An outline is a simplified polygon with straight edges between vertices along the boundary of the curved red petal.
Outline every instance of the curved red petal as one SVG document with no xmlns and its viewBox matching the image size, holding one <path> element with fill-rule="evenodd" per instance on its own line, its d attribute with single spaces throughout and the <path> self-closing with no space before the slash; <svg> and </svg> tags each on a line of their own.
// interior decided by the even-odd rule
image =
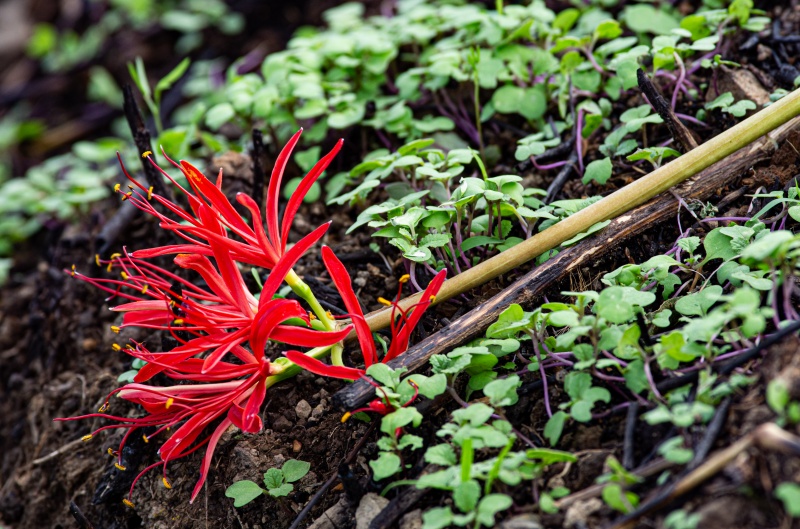
<svg viewBox="0 0 800 529">
<path fill-rule="evenodd" d="M 322 250 L 323 261 L 341 296 L 347 311 L 351 316 L 361 348 L 366 368 L 379 361 L 378 360 L 376 346 L 370 330 L 365 318 L 359 302 L 352 287 L 351 279 L 347 270 L 343 264 L 329 247 L 323 245 Z"/>
<path fill-rule="evenodd" d="M 387 353 L 383 360 L 384 363 L 388 362 L 401 354 L 407 350 L 411 333 L 420 320 L 423 314 L 432 303 L 431 298 L 436 296 L 440 289 L 446 277 L 446 270 L 442 270 L 433 278 L 426 288 L 421 297 L 421 301 L 414 307 L 411 313 L 407 318 L 405 324 L 401 326 L 394 337 Z"/>
<path fill-rule="evenodd" d="M 277 159 L 270 178 L 267 195 L 265 199 L 265 212 L 267 227 L 267 231 L 272 244 L 277 248 L 282 248 L 280 237 L 278 219 L 278 206 L 280 194 L 280 186 L 284 171 L 289 158 L 303 131 L 302 127 L 298 132 L 295 133 L 281 151 Z"/>
<path fill-rule="evenodd" d="M 228 428 L 232 424 L 230 420 L 226 418 L 219 425 L 209 439 L 205 454 L 200 469 L 200 477 L 194 488 L 189 502 L 192 503 L 199 493 L 206 479 L 215 448 L 222 435 Z"/>
<path fill-rule="evenodd" d="M 295 216 L 305 196 L 319 177 L 327 168 L 333 159 L 341 149 L 344 139 L 340 139 L 329 153 L 317 162 L 314 166 L 302 180 L 291 196 L 285 209 L 281 223 L 281 238 L 280 243 L 281 252 L 285 251 L 286 244 L 289 232 Z"/>
<path fill-rule="evenodd" d="M 365 374 L 365 370 L 341 366 L 333 366 L 322 362 L 312 357 L 306 355 L 298 351 L 287 351 L 284 354 L 288 359 L 302 368 L 315 374 L 329 377 L 350 380 L 355 380 L 360 378 Z"/>
<path fill-rule="evenodd" d="M 295 326 L 279 325 L 275 327 L 270 335 L 270 340 L 296 346 L 305 347 L 323 347 L 333 345 L 345 339 L 352 329 L 350 325 L 340 330 L 334 331 L 319 331 L 312 329 Z"/>
</svg>

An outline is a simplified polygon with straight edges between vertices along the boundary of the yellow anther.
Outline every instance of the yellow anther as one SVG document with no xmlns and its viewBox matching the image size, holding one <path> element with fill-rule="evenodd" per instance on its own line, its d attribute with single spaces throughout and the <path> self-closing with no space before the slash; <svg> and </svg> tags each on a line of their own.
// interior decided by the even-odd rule
<svg viewBox="0 0 800 529">
<path fill-rule="evenodd" d="M 151 155 L 152 155 L 152 151 L 148 150 L 142 153 L 142 158 L 145 158 Z"/>
<path fill-rule="evenodd" d="M 345 423 L 351 416 L 352 415 L 351 412 L 348 411 L 343 415 L 341 419 L 341 423 Z"/>
<path fill-rule="evenodd" d="M 130 508 L 135 508 L 135 505 L 131 501 L 126 498 L 122 500 L 122 501 L 124 505 Z"/>
<path fill-rule="evenodd" d="M 405 274 L 398 279 L 399 283 L 403 284 L 409 281 L 410 280 L 410 276 L 409 274 Z"/>
<path fill-rule="evenodd" d="M 98 409 L 98 413 L 102 413 L 106 412 L 109 408 L 109 404 L 110 403 L 106 402 Z"/>
<path fill-rule="evenodd" d="M 124 201 L 132 196 L 133 193 L 129 191 L 130 192 L 125 193 L 122 198 L 122 201 Z"/>
<path fill-rule="evenodd" d="M 392 306 L 392 303 L 388 300 L 382 297 L 378 297 L 377 300 L 380 304 L 387 306 Z"/>
<path fill-rule="evenodd" d="M 149 443 L 149 439 L 148 436 L 143 434 L 143 440 L 145 443 Z"/>
<path fill-rule="evenodd" d="M 120 183 L 116 183 L 113 188 L 115 192 L 119 192 L 121 187 L 121 185 Z"/>
<path fill-rule="evenodd" d="M 179 318 L 180 319 L 175 319 L 173 322 L 174 325 L 182 325 L 184 324 L 184 320 Z"/>
<path fill-rule="evenodd" d="M 126 272 L 122 271 L 121 273 L 120 271 L 120 276 L 121 276 L 123 280 L 128 280 L 129 276 Z"/>
<path fill-rule="evenodd" d="M 309 320 L 313 321 L 317 319 L 316 315 L 311 312 L 308 313 L 309 319 Z"/>
<path fill-rule="evenodd" d="M 114 452 L 112 448 L 110 446 L 107 450 L 107 453 L 112 456 L 114 455 Z"/>
<path fill-rule="evenodd" d="M 172 405 L 174 402 L 174 398 L 171 397 L 167 399 L 165 403 L 165 409 L 169 409 Z"/>
<path fill-rule="evenodd" d="M 328 318 L 332 320 L 335 319 L 333 315 L 330 311 L 326 311 L 326 313 L 325 313 Z"/>
<path fill-rule="evenodd" d="M 113 344 L 112 345 L 112 349 L 115 351 L 120 351 L 122 348 L 119 344 L 115 343 Z"/>
<path fill-rule="evenodd" d="M 111 326 L 111 331 L 117 334 L 119 334 L 121 329 L 120 328 L 119 326 Z"/>
<path fill-rule="evenodd" d="M 122 256 L 122 254 L 117 252 L 118 253 L 115 253 L 111 254 L 110 259 L 113 260 L 118 258 Z"/>
<path fill-rule="evenodd" d="M 101 266 L 100 259 L 100 258 L 99 254 L 95 254 L 95 262 L 97 266 Z"/>
<path fill-rule="evenodd" d="M 166 477 L 162 477 L 162 482 L 165 488 L 170 489 L 172 488 L 172 486 Z"/>
<path fill-rule="evenodd" d="M 149 285 L 145 284 L 141 290 L 141 294 L 145 294 L 147 292 Z"/>
<path fill-rule="evenodd" d="M 149 200 L 152 198 L 153 190 L 154 189 L 153 186 L 150 186 L 148 190 L 147 197 L 148 201 Z"/>
<path fill-rule="evenodd" d="M 71 267 L 71 276 L 74 277 L 76 270 L 76 265 L 73 264 Z"/>
<path fill-rule="evenodd" d="M 429 299 L 429 300 L 431 303 L 435 302 L 436 297 L 435 295 L 431 295 Z"/>
<path fill-rule="evenodd" d="M 129 184 L 128 186 L 127 184 L 127 188 L 132 191 L 134 190 L 134 187 L 133 186 Z"/>
<path fill-rule="evenodd" d="M 88 435 L 84 435 L 81 439 L 82 441 L 87 442 L 93 438 L 93 435 L 91 434 L 86 434 Z"/>
<path fill-rule="evenodd" d="M 119 470 L 121 471 L 125 471 L 126 469 L 126 467 L 122 465 L 118 462 L 115 462 L 114 466 Z"/>
</svg>

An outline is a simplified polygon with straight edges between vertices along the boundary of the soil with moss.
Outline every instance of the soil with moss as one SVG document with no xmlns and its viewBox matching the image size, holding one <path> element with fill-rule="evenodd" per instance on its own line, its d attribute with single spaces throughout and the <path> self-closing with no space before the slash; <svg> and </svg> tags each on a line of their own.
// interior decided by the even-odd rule
<svg viewBox="0 0 800 529">
<path fill-rule="evenodd" d="M 119 472 L 105 451 L 119 442 L 122 431 L 106 433 L 84 444 L 79 438 L 100 424 L 92 421 L 53 422 L 54 418 L 76 416 L 98 408 L 109 392 L 118 386 L 117 376 L 130 368 L 130 359 L 111 350 L 110 343 L 130 338 L 160 342 L 159 335 L 111 333 L 116 315 L 108 310 L 101 292 L 71 278 L 64 270 L 75 264 L 87 273 L 94 268 L 95 237 L 116 212 L 118 202 L 99 203 L 77 226 L 51 226 L 19 249 L 9 284 L 0 291 L 0 496 L 0 519 L 5 528 L 175 528 L 238 527 L 250 529 L 285 528 L 330 476 L 339 475 L 336 483 L 313 508 L 305 523 L 325 519 L 324 511 L 339 504 L 340 527 L 355 527 L 355 509 L 365 493 L 380 491 L 385 484 L 372 483 L 367 462 L 377 454 L 376 436 L 368 424 L 356 421 L 340 422 L 341 410 L 333 409 L 331 397 L 344 383 L 305 374 L 270 389 L 263 410 L 264 431 L 253 436 L 228 431 L 217 446 L 206 486 L 192 505 L 187 502 L 197 476 L 201 452 L 168 465 L 172 489 L 164 489 L 158 471 L 146 474 L 133 491 L 134 510 L 122 505 L 136 470 L 157 459 L 156 444 L 133 439 L 124 455 L 129 471 Z M 664 515 L 679 507 L 702 513 L 702 528 L 774 528 L 791 526 L 777 502 L 766 493 L 777 483 L 799 479 L 800 461 L 753 448 L 694 492 L 639 521 L 639 527 L 662 527 Z M 368 248 L 371 240 L 366 234 L 344 234 L 358 211 L 316 203 L 302 207 L 293 238 L 328 220 L 334 220 L 326 239 L 350 269 L 359 298 L 367 309 L 377 309 L 376 297 L 395 293 L 403 262 L 387 249 L 389 265 Z M 765 351 L 764 358 L 745 367 L 759 382 L 733 397 L 724 426 L 713 441 L 712 452 L 728 446 L 774 416 L 765 403 L 765 382 L 782 375 L 798 381 L 800 340 L 793 337 Z M 558 448 L 576 453 L 579 462 L 553 467 L 545 481 L 579 491 L 593 485 L 608 454 L 622 458 L 627 417 L 611 414 L 601 420 L 573 427 L 563 436 Z M 639 262 L 670 247 L 678 234 L 675 221 L 652 227 L 626 246 L 550 288 L 549 297 L 556 300 L 560 291 L 599 287 L 602 274 L 628 262 Z M 538 515 L 530 487 L 511 490 L 516 506 L 501 519 L 517 516 L 514 527 L 606 527 L 619 517 L 598 498 L 585 499 L 554 515 Z M 231 483 L 244 478 L 259 482 L 262 473 L 290 458 L 311 462 L 311 471 L 288 497 L 279 500 L 263 497 L 238 510 L 223 493 Z M 731 180 L 730 188 L 719 190 L 716 201 L 738 187 L 778 189 L 798 173 L 799 139 L 796 135 L 780 147 L 778 154 Z M 413 340 L 418 341 L 503 288 L 526 270 L 521 269 L 427 315 Z M 509 420 L 528 437 L 543 444 L 542 431 L 547 419 L 540 390 L 522 394 L 519 403 L 508 409 Z M 633 438 L 636 467 L 654 459 L 658 442 L 672 435 L 667 426 L 653 427 L 639 421 Z M 115 243 L 132 248 L 150 247 L 163 241 L 154 222 L 139 216 Z M 341 306 L 314 251 L 296 268 L 333 306 Z M 749 70 L 781 87 L 774 63 L 761 58 L 757 44 L 746 48 L 741 59 Z M 428 405 L 420 435 L 428 442 L 436 442 L 435 430 L 455 405 L 445 400 Z M 570 181 L 560 196 L 572 198 L 608 192 L 639 176 L 634 171 L 614 178 L 601 190 Z M 288 25 L 315 21 L 319 8 L 301 13 L 299 19 L 270 22 L 273 42 L 286 40 Z M 442 504 L 442 496 L 429 492 L 407 510 L 404 527 L 413 527 L 421 509 Z M 251 183 L 247 161 L 233 156 L 227 181 L 246 187 Z M 783 26 L 783 34 L 800 34 L 800 10 L 784 9 L 774 13 Z M 501 148 L 502 160 L 513 160 L 514 137 L 502 130 L 488 140 Z M 530 182 L 545 188 L 556 172 L 523 175 Z M 113 413 L 134 416 L 141 410 L 116 398 Z M 643 499 L 661 488 L 653 478 L 636 488 Z M 371 436 L 349 466 L 341 464 L 366 434 Z M 746 198 L 727 206 L 726 215 L 736 216 L 750 201 Z M 720 121 L 714 130 L 697 130 L 703 141 L 730 124 Z M 653 142 L 667 138 L 667 129 L 652 127 Z M 357 159 L 360 153 L 352 150 L 342 152 L 343 165 Z M 551 400 L 562 401 L 557 385 L 551 385 Z M 642 104 L 641 95 L 633 101 L 620 103 L 619 107 Z M 508 163 L 489 172 L 504 173 L 514 164 Z M 406 494 L 401 486 L 388 497 Z M 422 468 L 421 461 L 409 461 L 414 469 Z M 583 152 L 594 152 L 597 146 L 587 145 Z"/>
</svg>

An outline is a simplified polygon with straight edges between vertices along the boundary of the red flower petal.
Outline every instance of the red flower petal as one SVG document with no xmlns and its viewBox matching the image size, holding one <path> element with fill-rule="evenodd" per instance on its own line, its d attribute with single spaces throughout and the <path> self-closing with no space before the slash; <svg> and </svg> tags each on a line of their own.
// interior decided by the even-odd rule
<svg viewBox="0 0 800 529">
<path fill-rule="evenodd" d="M 283 215 L 281 228 L 280 249 L 281 254 L 285 251 L 288 235 L 295 216 L 303 200 L 310 189 L 319 177 L 327 168 L 333 159 L 339 152 L 343 144 L 343 140 L 341 138 L 329 153 L 324 157 L 318 161 L 315 165 L 302 180 L 291 196 Z M 273 241 L 277 244 L 279 241 Z"/>
<path fill-rule="evenodd" d="M 407 318 L 405 322 L 393 337 L 392 342 L 386 355 L 382 361 L 385 363 L 393 359 L 407 350 L 411 333 L 420 320 L 424 313 L 431 304 L 431 297 L 434 297 L 439 291 L 446 277 L 446 270 L 441 270 L 428 285 L 422 295 L 421 300 L 412 310 L 411 314 Z"/>
<path fill-rule="evenodd" d="M 378 361 L 376 347 L 369 327 L 365 320 L 360 304 L 353 290 L 350 276 L 342 262 L 338 259 L 329 247 L 323 245 L 322 250 L 323 261 L 341 296 L 346 308 L 352 319 L 361 348 L 366 368 Z"/>
<path fill-rule="evenodd" d="M 298 351 L 286 351 L 284 354 L 289 360 L 306 370 L 318 375 L 341 379 L 354 380 L 358 379 L 365 374 L 364 370 L 349 367 L 339 366 L 333 366 L 322 362 L 312 357 L 306 355 Z"/>
<path fill-rule="evenodd" d="M 304 129 L 302 129 L 295 133 L 289 141 L 283 148 L 280 153 L 273 168 L 269 183 L 267 195 L 265 201 L 265 212 L 267 227 L 267 231 L 270 239 L 276 248 L 282 248 L 280 241 L 280 233 L 278 230 L 278 213 L 279 209 L 278 205 L 280 196 L 280 186 L 284 171 L 290 156 Z"/>
</svg>

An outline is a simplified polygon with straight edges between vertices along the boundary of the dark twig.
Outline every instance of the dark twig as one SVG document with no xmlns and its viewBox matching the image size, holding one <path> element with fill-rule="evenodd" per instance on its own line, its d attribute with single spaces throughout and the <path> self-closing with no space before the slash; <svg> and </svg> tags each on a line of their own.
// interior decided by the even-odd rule
<svg viewBox="0 0 800 529">
<path fill-rule="evenodd" d="M 719 406 L 716 411 L 715 415 L 709 424 L 702 439 L 694 449 L 695 453 L 694 457 L 688 466 L 686 470 L 692 470 L 700 466 L 710 452 L 726 421 L 729 409 L 732 401 L 731 397 L 727 397 Z"/>
<path fill-rule="evenodd" d="M 152 151 L 151 136 L 145 124 L 140 110 L 134 96 L 132 87 L 126 84 L 123 90 L 124 100 L 123 108 L 127 121 L 132 133 L 139 154 L 149 151 Z M 154 192 L 170 201 L 174 200 L 172 190 L 165 185 L 161 175 L 146 159 L 143 159 L 143 167 L 145 175 L 149 185 L 153 186 Z M 153 156 L 155 160 L 155 154 Z"/>
<path fill-rule="evenodd" d="M 669 129 L 672 136 L 678 144 L 682 152 L 687 152 L 697 147 L 697 142 L 691 132 L 675 115 L 670 105 L 664 98 L 646 75 L 642 69 L 637 69 L 637 78 L 639 87 L 646 96 L 651 105 L 663 120 Z"/>
<path fill-rule="evenodd" d="M 100 232 L 95 238 L 95 244 L 96 252 L 101 256 L 106 255 L 119 236 L 124 231 L 137 215 L 138 209 L 130 203 L 126 202 L 121 204 L 115 215 L 105 224 Z M 151 151 L 151 139 L 130 85 L 126 85 L 123 90 L 124 100 L 124 112 L 138 151 L 141 155 L 146 151 Z M 161 176 L 148 160 L 143 157 L 142 165 L 146 179 L 156 193 L 168 199 L 173 200 L 171 188 L 166 187 Z"/>
<path fill-rule="evenodd" d="M 563 166 L 553 181 L 548 187 L 546 197 L 544 201 L 547 204 L 551 203 L 564 186 L 574 169 L 575 165 L 578 160 L 578 155 L 576 150 L 573 150 L 568 157 L 566 165 Z"/>
<path fill-rule="evenodd" d="M 131 203 L 127 201 L 122 203 L 117 211 L 103 226 L 100 232 L 95 238 L 95 243 L 96 253 L 101 256 L 105 256 L 120 236 L 138 214 L 140 210 Z"/>
<path fill-rule="evenodd" d="M 328 490 L 339 477 L 337 469 L 315 494 L 297 516 L 289 529 L 297 529 L 314 506 L 321 501 Z M 340 464 L 351 464 L 355 459 L 360 450 L 362 449 L 380 421 L 373 421 L 365 434 L 361 438 L 351 451 Z"/>
<path fill-rule="evenodd" d="M 78 506 L 74 501 L 70 501 L 69 507 L 69 511 L 77 523 L 80 529 L 93 529 L 93 525 L 89 521 Z"/>
<path fill-rule="evenodd" d="M 264 188 L 266 179 L 264 170 L 261 163 L 261 158 L 264 152 L 263 134 L 261 130 L 254 128 L 252 132 L 253 146 L 251 153 L 251 157 L 253 161 L 253 180 L 252 197 L 257 204 L 261 204 L 264 198 Z"/>
<path fill-rule="evenodd" d="M 721 471 L 741 454 L 754 446 L 764 450 L 768 450 L 795 456 L 800 453 L 800 439 L 772 423 L 764 423 L 726 448 L 714 453 L 695 469 L 690 471 L 658 493 L 658 495 L 641 504 L 632 512 L 623 516 L 612 525 L 611 529 L 631 529 L 636 526 L 640 519 L 675 500 L 681 496 L 694 489 Z"/>
<path fill-rule="evenodd" d="M 639 405 L 637 401 L 633 401 L 627 410 L 626 426 L 624 436 L 623 466 L 628 469 L 632 469 L 634 466 L 634 440 L 637 420 L 638 418 Z"/>
<path fill-rule="evenodd" d="M 393 526 L 398 519 L 415 504 L 431 491 L 427 489 L 418 489 L 414 487 L 406 490 L 395 498 L 370 522 L 369 529 L 387 529 Z"/>
</svg>

